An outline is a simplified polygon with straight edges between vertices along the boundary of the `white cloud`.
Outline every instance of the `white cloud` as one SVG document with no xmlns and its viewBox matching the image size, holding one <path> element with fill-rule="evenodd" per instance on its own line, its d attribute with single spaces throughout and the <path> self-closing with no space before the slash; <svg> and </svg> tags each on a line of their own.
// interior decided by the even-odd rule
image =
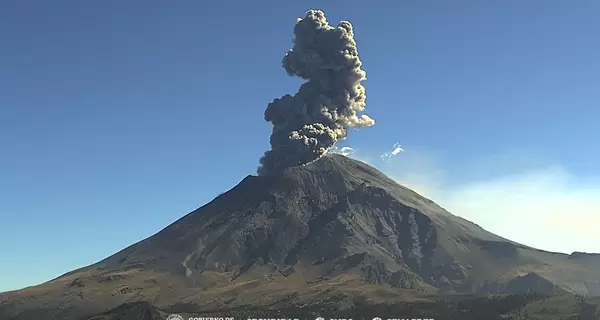
<svg viewBox="0 0 600 320">
<path fill-rule="evenodd" d="M 600 183 L 585 183 L 562 166 L 544 166 L 534 170 L 522 170 L 508 174 L 500 172 L 488 171 L 485 178 L 451 182 L 446 178 L 452 171 L 442 169 L 432 158 L 422 155 L 407 154 L 396 161 L 376 161 L 357 152 L 356 158 L 367 162 L 375 166 L 402 184 L 431 199 L 454 214 L 461 216 L 480 225 L 489 231 L 523 244 L 546 250 L 569 253 L 573 251 L 600 252 L 600 215 Z M 472 165 L 481 169 L 485 164 L 480 161 Z"/>
<path fill-rule="evenodd" d="M 388 161 L 393 157 L 404 151 L 404 150 L 400 145 L 399 143 L 395 143 L 391 151 L 387 152 L 385 152 L 379 157 L 384 161 Z"/>
<path fill-rule="evenodd" d="M 339 148 L 341 147 L 333 146 L 328 152 L 340 154 L 345 156 L 349 156 L 353 154 L 355 151 L 352 147 L 346 146 Z"/>
</svg>

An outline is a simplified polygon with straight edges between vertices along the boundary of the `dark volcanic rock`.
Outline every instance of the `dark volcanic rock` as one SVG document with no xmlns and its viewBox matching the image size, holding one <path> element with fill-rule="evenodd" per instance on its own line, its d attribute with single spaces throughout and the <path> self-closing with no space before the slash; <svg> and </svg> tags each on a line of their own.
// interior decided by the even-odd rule
<svg viewBox="0 0 600 320">
<path fill-rule="evenodd" d="M 522 276 L 518 276 L 515 278 L 511 279 L 507 282 L 497 282 L 486 284 L 481 291 L 485 293 L 490 293 L 494 294 L 499 293 L 505 294 L 528 293 L 541 293 L 545 294 L 564 293 L 565 291 L 550 281 L 533 272 Z"/>
<path fill-rule="evenodd" d="M 496 256 L 503 257 L 507 257 L 509 258 L 518 255 L 518 247 L 514 243 L 503 241 L 494 241 L 476 240 L 475 242 L 484 250 L 489 252 Z"/>
<path fill-rule="evenodd" d="M 554 293 L 562 290 L 560 289 L 550 281 L 534 273 L 529 273 L 529 274 L 522 276 L 516 278 L 510 281 L 505 287 L 502 292 L 506 294 L 527 292 L 550 293 Z"/>
<path fill-rule="evenodd" d="M 321 301 L 344 295 L 344 304 L 353 299 L 392 299 L 404 289 L 430 293 L 436 290 L 446 293 L 501 292 L 557 292 L 565 288 L 572 292 L 600 293 L 600 263 L 586 255 L 579 254 L 567 255 L 545 252 L 524 246 L 490 233 L 473 223 L 451 214 L 433 202 L 402 186 L 367 164 L 339 155 L 329 155 L 305 166 L 286 169 L 283 173 L 270 176 L 248 176 L 232 189 L 150 237 L 90 266 L 73 271 L 37 287 L 0 294 L 0 319 L 25 319 L 54 318 L 67 320 L 76 319 L 73 315 L 101 313 L 124 303 L 150 301 L 159 307 L 187 304 L 204 308 L 277 304 L 292 304 L 306 296 Z M 130 312 L 133 317 L 155 317 L 153 310 L 133 304 L 101 315 L 101 319 Z M 531 273 L 523 278 L 514 275 Z"/>
<path fill-rule="evenodd" d="M 315 266 L 324 265 L 329 272 L 337 270 L 341 262 L 347 270 L 353 256 L 368 253 L 369 262 L 363 257 L 358 267 L 368 283 L 389 284 L 391 274 L 399 269 L 407 269 L 421 277 L 421 281 L 433 283 L 440 269 L 434 265 L 435 248 L 442 252 L 437 260 L 443 260 L 443 248 L 439 246 L 437 229 L 433 220 L 414 204 L 403 202 L 394 192 L 405 192 L 412 198 L 418 196 L 408 189 L 392 190 L 402 188 L 378 171 L 360 162 L 332 154 L 306 166 L 287 169 L 282 175 L 261 177 L 248 176 L 236 187 L 195 212 L 183 218 L 147 241 L 138 244 L 135 250 L 126 250 L 100 263 L 103 267 L 112 268 L 123 266 L 123 260 L 132 262 L 145 261 L 147 265 L 158 261 L 156 256 L 167 255 L 170 262 L 162 263 L 161 268 L 172 268 L 172 272 L 186 272 L 188 276 L 208 271 L 233 272 L 233 279 L 240 277 L 256 266 L 272 266 L 290 273 L 298 263 Z M 424 198 L 417 199 L 424 203 L 433 204 Z M 454 279 L 458 276 L 454 274 L 447 277 Z"/>
</svg>

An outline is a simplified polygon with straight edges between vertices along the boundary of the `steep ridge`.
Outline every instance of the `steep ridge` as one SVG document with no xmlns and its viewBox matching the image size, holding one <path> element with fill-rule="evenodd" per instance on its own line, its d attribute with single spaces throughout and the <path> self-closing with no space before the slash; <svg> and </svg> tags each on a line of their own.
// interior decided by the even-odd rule
<svg viewBox="0 0 600 320">
<path fill-rule="evenodd" d="M 587 294 L 600 294 L 600 263 L 596 259 L 546 252 L 518 244 L 488 232 L 471 222 L 451 214 L 433 202 L 402 186 L 367 164 L 339 155 L 329 155 L 307 165 L 287 169 L 281 174 L 270 176 L 248 176 L 232 189 L 150 237 L 90 266 L 69 273 L 42 285 L 0 295 L 0 315 L 20 315 L 22 320 L 40 310 L 64 319 L 83 312 L 98 314 L 127 302 L 148 301 L 162 309 L 189 304 L 207 308 L 253 304 L 305 304 L 337 297 L 361 295 L 368 299 L 394 299 L 410 292 L 428 294 L 436 292 L 471 293 L 477 292 L 522 291 L 554 290 Z"/>
</svg>

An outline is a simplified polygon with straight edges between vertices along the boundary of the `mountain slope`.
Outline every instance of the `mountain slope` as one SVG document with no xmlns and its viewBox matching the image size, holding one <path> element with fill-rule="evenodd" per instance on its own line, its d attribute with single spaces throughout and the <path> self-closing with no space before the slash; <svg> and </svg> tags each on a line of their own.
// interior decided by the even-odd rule
<svg viewBox="0 0 600 320">
<path fill-rule="evenodd" d="M 598 305 L 596 301 L 578 296 L 566 294 L 545 295 L 541 294 L 516 294 L 512 295 L 497 295 L 477 298 L 471 297 L 453 297 L 444 299 L 413 301 L 391 304 L 367 304 L 358 302 L 350 308 L 341 310 L 326 304 L 316 305 L 305 307 L 292 307 L 272 309 L 249 306 L 224 310 L 207 310 L 203 312 L 194 312 L 176 313 L 184 319 L 192 317 L 231 317 L 244 319 L 257 318 L 269 319 L 275 315 L 286 316 L 291 315 L 298 319 L 313 319 L 320 316 L 339 319 L 368 319 L 376 315 L 383 318 L 392 318 L 400 314 L 406 317 L 416 318 L 425 317 L 441 320 L 460 319 L 471 320 L 490 319 L 505 320 L 536 319 L 551 320 L 598 319 Z M 101 315 L 84 318 L 88 320 L 133 319 L 163 320 L 167 318 L 169 313 L 161 311 L 146 303 L 126 303 Z"/>
<path fill-rule="evenodd" d="M 286 169 L 284 173 L 271 176 L 248 176 L 237 186 L 152 236 L 88 267 L 76 270 L 42 285 L 0 295 L 0 316 L 21 314 L 23 319 L 41 310 L 67 320 L 75 314 L 98 314 L 126 302 L 149 301 L 162 309 L 196 305 L 206 309 L 226 306 L 306 304 L 336 298 L 341 305 L 352 304 L 352 297 L 360 296 L 375 301 L 415 298 L 419 295 L 435 292 L 490 293 L 511 290 L 535 291 L 539 288 L 556 288 L 560 291 L 600 294 L 600 263 L 596 258 L 579 254 L 571 256 L 541 251 L 518 244 L 488 232 L 475 224 L 451 214 L 431 201 L 400 185 L 367 164 L 339 155 L 329 155 L 305 166 Z"/>
</svg>

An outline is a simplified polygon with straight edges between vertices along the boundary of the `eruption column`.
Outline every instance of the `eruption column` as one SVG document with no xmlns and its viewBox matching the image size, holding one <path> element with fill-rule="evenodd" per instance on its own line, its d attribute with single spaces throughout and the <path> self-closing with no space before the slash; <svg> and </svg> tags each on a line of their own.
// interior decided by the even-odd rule
<svg viewBox="0 0 600 320">
<path fill-rule="evenodd" d="M 283 58 L 283 66 L 289 76 L 297 76 L 307 80 L 293 96 L 288 94 L 271 102 L 265 110 L 265 120 L 272 123 L 273 129 L 270 139 L 271 150 L 267 151 L 261 159 L 258 174 L 263 175 L 279 171 L 288 167 L 302 165 L 320 158 L 341 139 L 345 139 L 349 128 L 366 127 L 374 125 L 375 121 L 367 115 L 358 115 L 366 107 L 366 92 L 361 82 L 366 80 L 366 72 L 361 69 L 362 63 L 359 58 L 352 25 L 346 21 L 341 21 L 337 27 L 333 27 L 328 24 L 324 12 L 319 10 L 309 10 L 303 19 L 299 18 L 294 29 L 294 45 Z"/>
</svg>

